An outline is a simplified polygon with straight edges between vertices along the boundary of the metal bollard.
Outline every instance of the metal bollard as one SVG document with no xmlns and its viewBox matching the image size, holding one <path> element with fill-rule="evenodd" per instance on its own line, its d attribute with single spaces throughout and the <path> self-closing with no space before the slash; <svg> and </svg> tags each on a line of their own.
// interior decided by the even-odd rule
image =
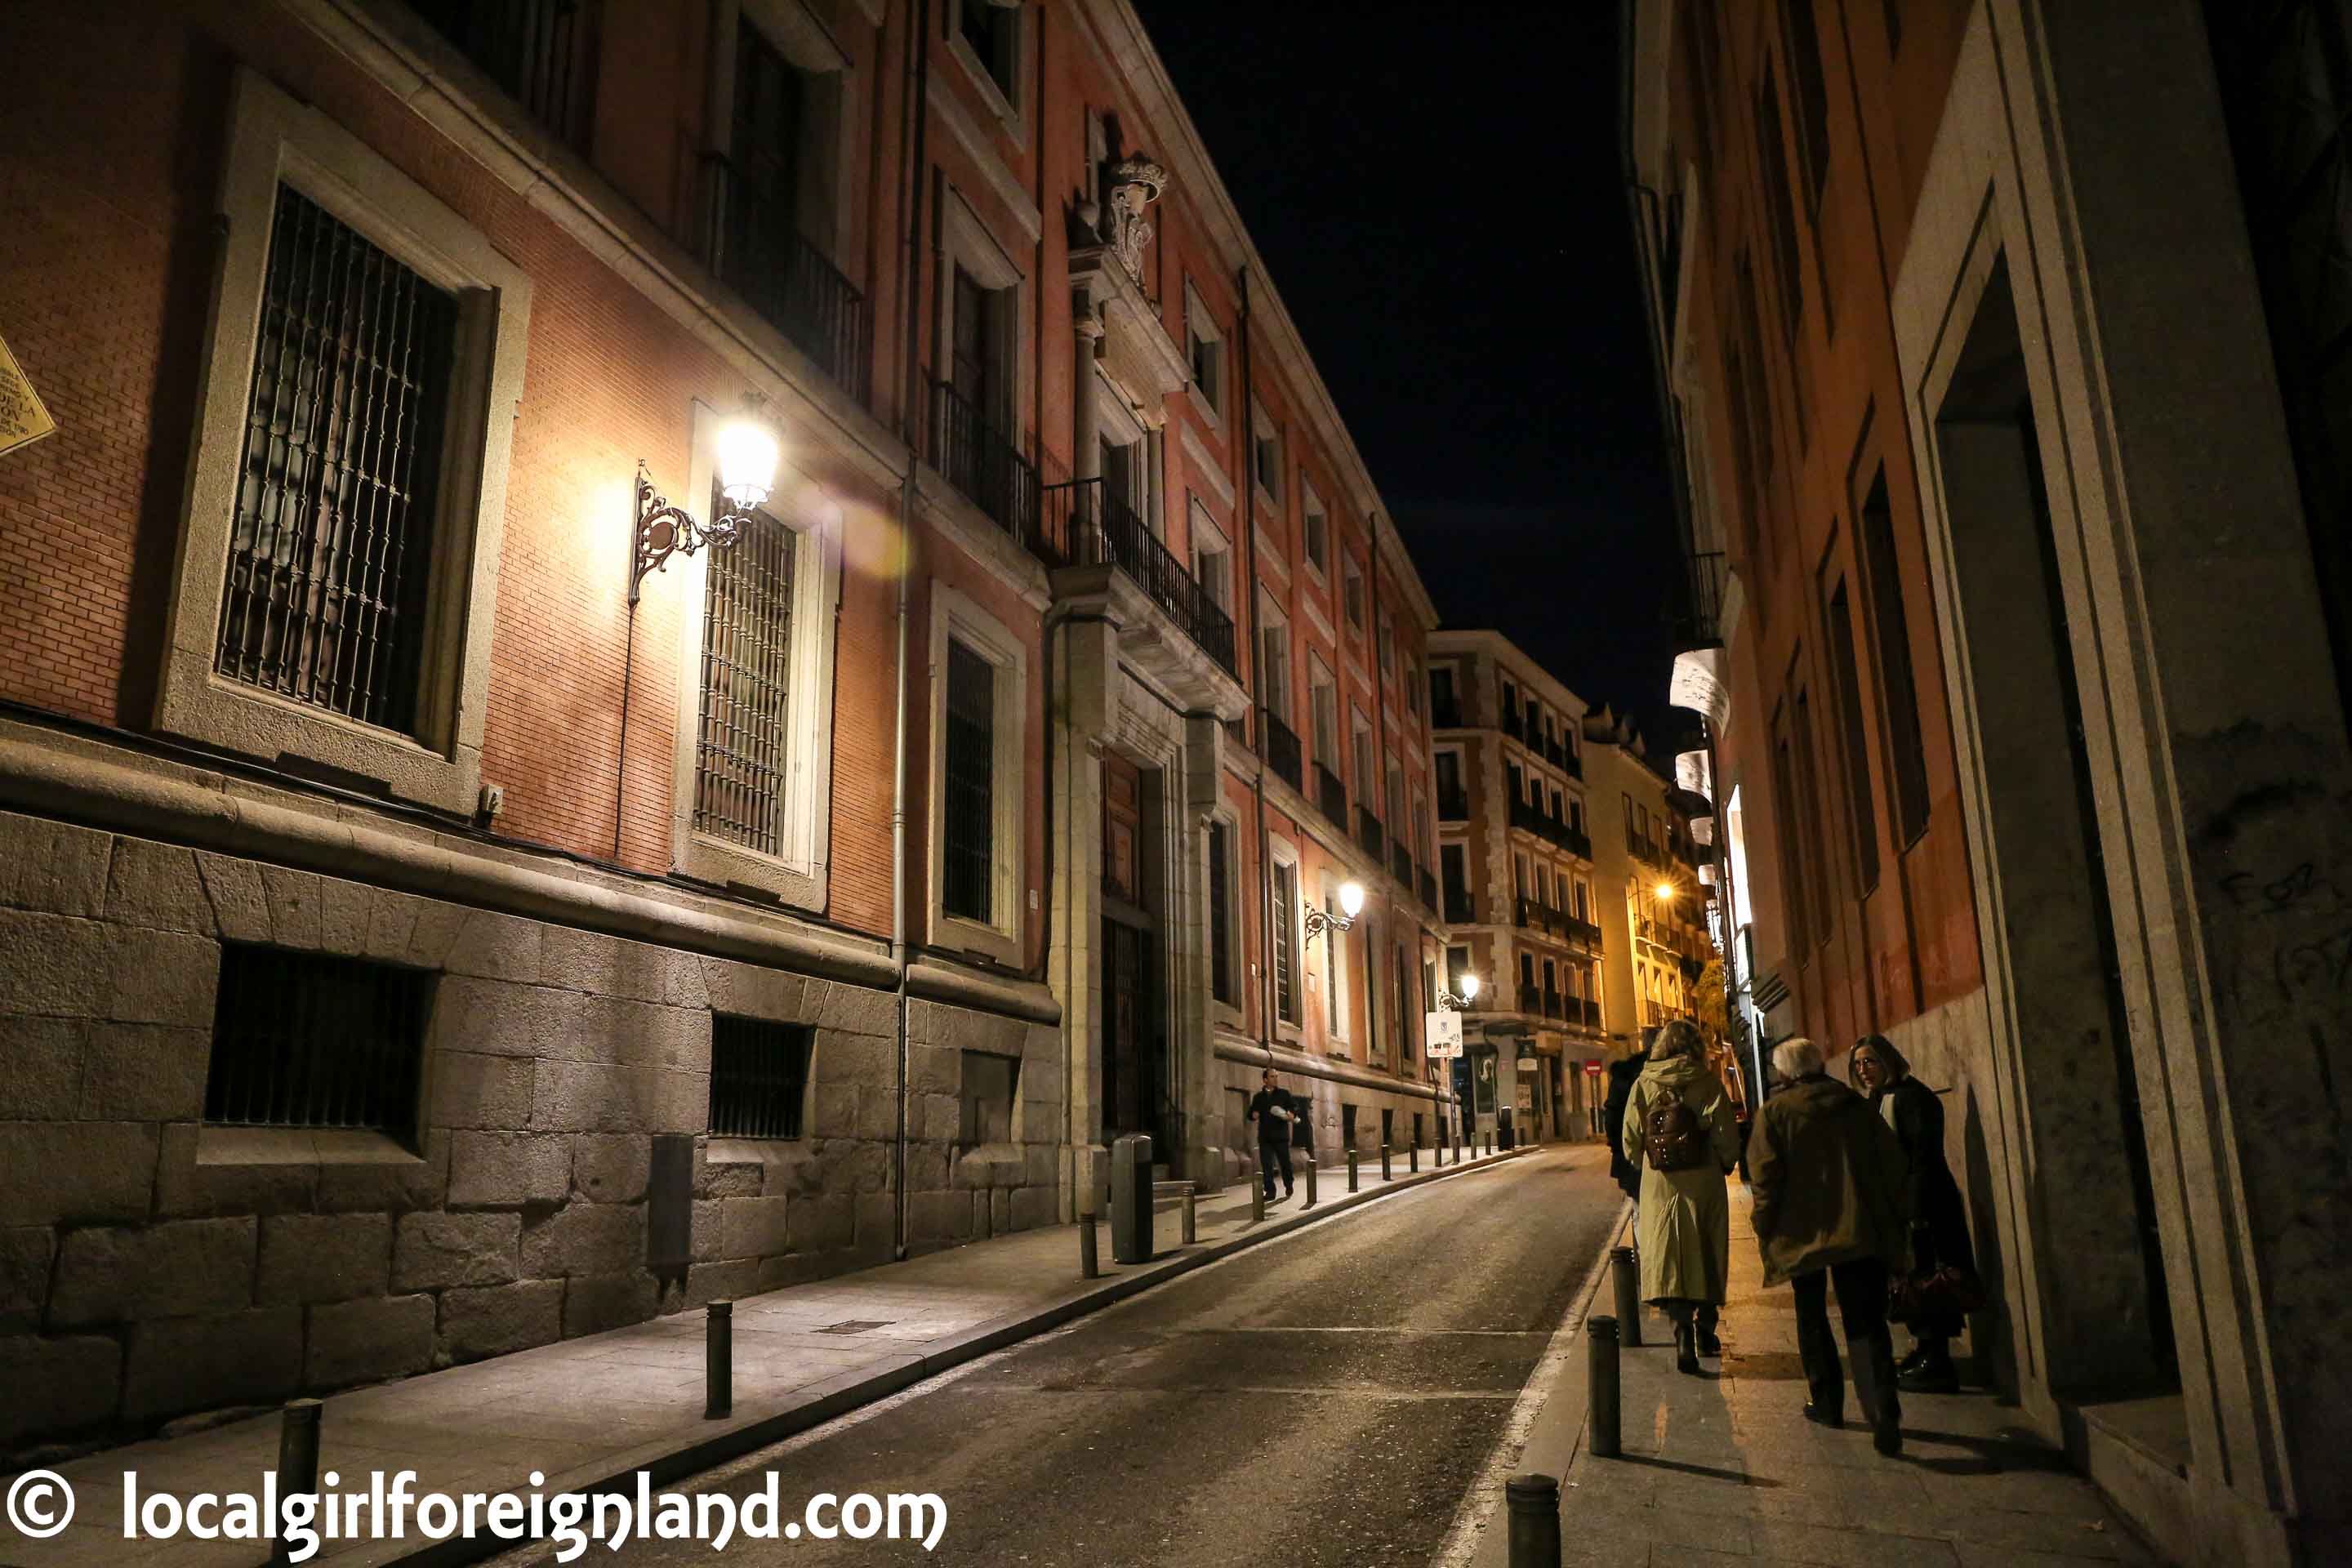
<svg viewBox="0 0 2352 1568">
<path fill-rule="evenodd" d="M 1352 1143 L 1347 1150 L 1348 1179 L 1348 1190 L 1351 1194 L 1359 1191 L 1359 1169 L 1358 1153 Z"/>
<path fill-rule="evenodd" d="M 1196 1241 L 1196 1232 L 1195 1193 L 1188 1190 L 1183 1195 L 1181 1235 L 1182 1245 L 1194 1245 Z"/>
<path fill-rule="evenodd" d="M 715 1300 L 707 1304 L 706 1363 L 707 1382 L 706 1419 L 721 1419 L 730 1415 L 732 1385 L 731 1300 Z"/>
<path fill-rule="evenodd" d="M 1391 1146 L 1384 1142 L 1380 1147 L 1381 1171 L 1381 1179 L 1385 1183 L 1391 1179 Z"/>
<path fill-rule="evenodd" d="M 1252 1184 L 1252 1224 L 1262 1223 L 1265 1217 L 1267 1195 L 1262 1181 L 1254 1181 Z"/>
<path fill-rule="evenodd" d="M 1507 1484 L 1508 1568 L 1559 1568 L 1563 1561 L 1560 1520 L 1560 1487 L 1558 1479 L 1539 1474 L 1527 1474 L 1512 1478 Z"/>
<path fill-rule="evenodd" d="M 1315 1207 L 1318 1201 L 1318 1163 L 1310 1158 L 1306 1163 L 1305 1170 L 1307 1180 L 1307 1199 L 1304 1208 Z"/>
<path fill-rule="evenodd" d="M 1408 1157 L 1408 1174 L 1419 1173 L 1419 1159 L 1420 1146 L 1416 1144 L 1410 1148 Z"/>
<path fill-rule="evenodd" d="M 1625 1348 L 1639 1348 L 1642 1344 L 1637 1258 L 1633 1247 L 1619 1247 L 1612 1249 L 1611 1259 L 1619 1328 Z"/>
<path fill-rule="evenodd" d="M 1082 1279 L 1093 1279 L 1099 1277 L 1096 1215 L 1091 1211 L 1080 1214 L 1076 1221 L 1079 1232 Z"/>
<path fill-rule="evenodd" d="M 316 1399 L 289 1400 L 282 1408 L 279 1450 L 277 1471 L 281 1509 L 286 1499 L 295 1496 L 315 1496 L 318 1490 L 323 1405 Z M 279 1532 L 279 1520 L 270 1520 L 271 1564 L 289 1563 L 291 1548 Z"/>
<path fill-rule="evenodd" d="M 1584 1327 L 1588 1346 L 1588 1451 L 1596 1458 L 1621 1458 L 1620 1410 L 1621 1406 L 1619 1321 L 1606 1315 L 1588 1319 Z"/>
</svg>

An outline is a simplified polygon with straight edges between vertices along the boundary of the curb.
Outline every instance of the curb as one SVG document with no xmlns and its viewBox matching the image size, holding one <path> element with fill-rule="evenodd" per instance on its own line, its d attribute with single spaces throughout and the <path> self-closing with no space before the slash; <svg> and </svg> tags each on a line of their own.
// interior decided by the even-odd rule
<svg viewBox="0 0 2352 1568">
<path fill-rule="evenodd" d="M 712 1423 L 710 1432 L 683 1443 L 668 1437 L 546 1478 L 543 1494 L 629 1492 L 641 1471 L 656 1489 L 820 1426 L 933 1376 L 1122 1301 L 1202 1267 L 1402 1191 L 1511 1162 L 1549 1146 L 1523 1147 L 1392 1180 L 1376 1191 L 1345 1194 L 1223 1240 L 1160 1257 L 1070 1299 L 982 1322 L 923 1354 L 909 1354 L 878 1371 L 861 1370 L 805 1388 L 790 1399 L 753 1414 Z M 336 1556 L 331 1562 L 358 1568 L 456 1568 L 533 1543 L 531 1540 L 507 1541 L 493 1537 L 414 1542 L 394 1540 Z"/>
</svg>

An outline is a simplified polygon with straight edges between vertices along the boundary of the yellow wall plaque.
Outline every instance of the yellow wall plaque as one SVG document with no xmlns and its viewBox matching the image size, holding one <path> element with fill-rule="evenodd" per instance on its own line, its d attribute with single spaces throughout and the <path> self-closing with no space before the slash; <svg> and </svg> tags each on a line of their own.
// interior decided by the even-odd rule
<svg viewBox="0 0 2352 1568">
<path fill-rule="evenodd" d="M 4 341 L 0 338 L 0 456 L 52 433 L 57 426 Z"/>
</svg>

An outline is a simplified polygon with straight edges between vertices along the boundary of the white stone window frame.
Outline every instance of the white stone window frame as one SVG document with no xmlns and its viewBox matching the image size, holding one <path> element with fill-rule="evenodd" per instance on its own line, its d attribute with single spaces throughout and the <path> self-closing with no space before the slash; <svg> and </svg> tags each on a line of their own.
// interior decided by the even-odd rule
<svg viewBox="0 0 2352 1568">
<path fill-rule="evenodd" d="M 173 578 L 155 721 L 158 731 L 247 756 L 298 759 L 383 784 L 392 797 L 470 816 L 478 800 L 496 594 L 513 426 L 522 390 L 532 286 L 528 274 L 497 251 L 478 229 L 318 110 L 302 105 L 248 68 L 235 77 L 217 208 L 224 225 Z M 289 186 L 457 301 L 457 341 L 434 531 L 415 734 L 380 728 L 216 674 L 216 655 L 273 224 L 280 184 Z"/>
<path fill-rule="evenodd" d="M 1010 968 L 1021 966 L 1025 929 L 1025 804 L 1030 793 L 1024 773 L 1027 731 L 1027 648 L 1020 638 L 974 600 L 941 582 L 931 589 L 927 895 L 928 942 L 938 950 L 975 952 Z M 995 671 L 995 727 L 992 778 L 991 919 L 983 923 L 944 909 L 947 665 L 950 637 L 987 660 Z"/>
<path fill-rule="evenodd" d="M 1010 23 L 1009 34 L 1001 47 L 1007 52 L 1007 82 L 1000 83 L 987 63 L 980 59 L 963 36 L 961 13 L 964 0 L 954 0 L 946 9 L 947 52 L 955 58 L 976 90 L 1003 124 L 1005 133 L 1017 145 L 1026 145 L 1024 110 L 1032 96 L 1029 59 L 1030 29 L 1023 0 L 987 0 L 990 7 L 1006 13 Z"/>
<path fill-rule="evenodd" d="M 1360 631 L 1364 630 L 1368 598 L 1365 575 L 1351 552 L 1342 551 L 1342 585 L 1340 613 L 1348 625 Z"/>
<path fill-rule="evenodd" d="M 1302 1041 L 1308 1002 L 1307 977 L 1307 971 L 1304 914 L 1307 900 L 1304 869 L 1297 845 L 1285 835 L 1267 834 L 1267 865 L 1265 879 L 1265 918 L 1270 921 L 1280 918 L 1288 921 L 1298 1017 L 1295 1020 L 1282 1016 L 1279 984 L 1271 986 L 1273 1007 L 1272 1022 L 1274 1037 L 1294 1044 Z M 1286 867 L 1292 875 L 1293 896 L 1288 911 L 1276 908 L 1276 867 Z"/>
<path fill-rule="evenodd" d="M 1238 1032 L 1246 1029 L 1244 1005 L 1255 967 L 1247 962 L 1244 933 L 1243 877 L 1239 817 L 1231 809 L 1221 806 L 1209 813 L 1210 818 L 1223 828 L 1227 853 L 1225 928 L 1226 960 L 1235 996 L 1230 1002 L 1215 995 L 1213 985 L 1207 994 L 1213 1018 Z M 1212 895 L 1212 886 L 1205 864 L 1211 835 L 1204 829 L 1202 836 L 1204 864 L 1202 883 L 1204 903 Z M 1203 948 L 1213 942 L 1215 927 L 1213 912 L 1204 910 Z"/>
<path fill-rule="evenodd" d="M 822 175 L 801 183 L 795 218 L 802 234 L 819 239 L 829 260 L 847 277 L 858 248 L 855 208 L 856 137 L 854 131 L 866 113 L 853 60 L 803 0 L 715 0 L 712 10 L 708 145 L 712 152 L 731 157 L 739 24 L 747 20 L 787 62 L 814 82 L 803 104 L 802 130 L 810 166 Z"/>
<path fill-rule="evenodd" d="M 1350 978 L 1347 950 L 1349 934 L 1333 924 L 1322 932 L 1326 947 L 1323 963 L 1325 987 L 1324 1030 L 1328 1051 L 1334 1055 L 1352 1055 L 1348 1047 L 1352 1038 L 1352 1020 L 1349 994 Z M 1328 911 L 1339 910 L 1339 888 L 1346 879 L 1343 873 L 1327 869 L 1320 874 L 1321 908 Z"/>
<path fill-rule="evenodd" d="M 1191 566 L 1209 598 L 1231 617 L 1234 613 L 1233 544 L 1230 538 L 1197 495 L 1191 495 L 1188 506 Z M 1208 572 L 1202 569 L 1203 557 L 1213 558 L 1218 564 Z"/>
<path fill-rule="evenodd" d="M 1108 445 L 1130 449 L 1129 460 L 1140 492 L 1122 497 L 1154 538 L 1165 542 L 1164 463 L 1160 432 L 1148 426 L 1097 366 L 1092 390 L 1097 412 L 1098 439 Z M 1106 494 L 1109 488 L 1107 475 L 1103 479 Z"/>
<path fill-rule="evenodd" d="M 1262 502 L 1274 516 L 1280 517 L 1283 501 L 1281 491 L 1286 461 L 1285 447 L 1280 429 L 1260 404 L 1254 401 L 1250 411 L 1251 450 L 1248 455 L 1249 479 Z M 1260 460 L 1259 446 L 1270 442 L 1274 449 L 1271 460 Z"/>
<path fill-rule="evenodd" d="M 1223 432 L 1231 375 L 1231 357 L 1225 332 L 1189 278 L 1184 285 L 1184 313 L 1187 340 L 1185 347 L 1188 367 L 1194 363 L 1192 340 L 1196 339 L 1213 344 L 1214 384 L 1207 387 L 1195 378 L 1192 405 L 1206 425 Z"/>
<path fill-rule="evenodd" d="M 1023 409 L 1026 406 L 1026 277 L 1013 258 L 942 173 L 940 260 L 936 268 L 931 377 L 942 381 L 952 379 L 956 273 L 961 268 L 989 292 L 1006 295 L 1006 308 L 999 310 L 991 349 L 1003 371 L 996 405 L 981 411 L 998 433 L 1017 445 L 1024 433 Z M 932 431 L 935 443 L 943 433 Z"/>
<path fill-rule="evenodd" d="M 673 748 L 671 859 L 675 873 L 700 883 L 747 888 L 800 910 L 821 912 L 825 905 L 829 849 L 835 606 L 839 596 L 843 530 L 842 510 L 818 489 L 786 470 L 761 513 L 795 535 L 787 726 L 787 766 L 777 853 L 771 855 L 694 828 L 698 754 L 702 703 L 701 677 L 709 572 L 715 545 L 690 556 L 674 555 L 662 572 L 647 574 L 646 593 L 659 593 L 665 578 L 676 579 L 679 607 Z M 680 505 L 707 521 L 717 480 L 717 441 L 727 418 L 709 404 L 694 403 L 688 487 Z"/>
<path fill-rule="evenodd" d="M 1335 550 L 1335 533 L 1328 508 L 1325 505 L 1303 466 L 1297 475 L 1301 504 L 1299 553 L 1308 575 L 1319 584 L 1328 584 L 1329 563 Z M 1320 519 L 1323 557 L 1318 562 L 1315 549 L 1316 521 Z"/>
<path fill-rule="evenodd" d="M 1296 690 L 1299 646 L 1295 637 L 1287 612 L 1270 593 L 1259 588 L 1256 624 L 1256 647 L 1259 662 L 1259 702 L 1296 734 L 1297 731 Z M 1269 680 L 1265 652 L 1269 634 L 1276 634 L 1282 651 L 1280 681 Z"/>
</svg>

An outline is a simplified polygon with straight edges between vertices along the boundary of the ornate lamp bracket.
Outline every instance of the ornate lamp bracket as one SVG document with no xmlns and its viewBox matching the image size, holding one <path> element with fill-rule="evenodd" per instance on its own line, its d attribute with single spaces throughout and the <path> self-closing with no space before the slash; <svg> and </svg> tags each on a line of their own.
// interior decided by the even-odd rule
<svg viewBox="0 0 2352 1568">
<path fill-rule="evenodd" d="M 735 512 L 725 512 L 706 524 L 700 523 L 685 509 L 671 503 L 655 489 L 646 466 L 641 458 L 635 483 L 635 524 L 633 533 L 633 565 L 628 602 L 633 605 L 639 600 L 643 577 L 650 571 L 664 569 L 672 553 L 694 556 L 706 542 L 717 548 L 730 545 L 750 518 Z"/>
</svg>

